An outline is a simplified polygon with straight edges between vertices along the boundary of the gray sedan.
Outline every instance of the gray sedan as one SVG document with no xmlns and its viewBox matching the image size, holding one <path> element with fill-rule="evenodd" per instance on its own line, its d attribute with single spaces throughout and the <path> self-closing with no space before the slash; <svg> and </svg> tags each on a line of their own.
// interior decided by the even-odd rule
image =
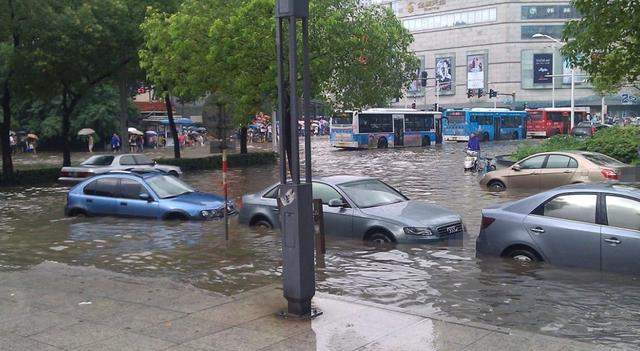
<svg viewBox="0 0 640 351">
<path fill-rule="evenodd" d="M 639 186 L 610 183 L 598 183 L 587 185 L 575 185 L 558 188 L 523 199 L 519 201 L 483 209 L 481 231 L 476 243 L 476 249 L 479 256 L 484 255 L 500 256 L 526 261 L 544 261 L 554 265 L 579 267 L 590 269 L 628 273 L 640 273 L 640 192 Z"/>
<path fill-rule="evenodd" d="M 326 234 L 346 237 L 378 243 L 425 243 L 437 241 L 453 240 L 460 241 L 465 230 L 460 216 L 453 211 L 431 204 L 410 200 L 394 188 L 374 178 L 349 176 L 332 176 L 313 180 L 313 198 L 322 199 Z M 239 221 L 250 226 L 272 228 L 279 227 L 279 211 L 277 203 L 278 186 L 274 185 L 261 192 L 244 196 L 242 200 L 243 206 L 240 212 Z"/>
</svg>

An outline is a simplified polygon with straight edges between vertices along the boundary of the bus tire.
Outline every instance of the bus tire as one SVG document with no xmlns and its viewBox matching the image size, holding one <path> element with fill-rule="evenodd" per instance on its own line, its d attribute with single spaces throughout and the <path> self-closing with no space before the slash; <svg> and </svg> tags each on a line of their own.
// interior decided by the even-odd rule
<svg viewBox="0 0 640 351">
<path fill-rule="evenodd" d="M 432 145 L 431 144 L 431 138 L 429 136 L 425 135 L 422 139 L 422 145 L 423 147 Z"/>
<path fill-rule="evenodd" d="M 512 135 L 512 139 L 514 140 L 518 140 L 519 139 L 519 135 L 517 131 L 514 131 Z"/>
<path fill-rule="evenodd" d="M 380 137 L 378 140 L 377 147 L 380 149 L 384 149 L 388 148 L 388 142 L 386 138 L 384 137 Z"/>
<path fill-rule="evenodd" d="M 490 139 L 489 133 L 488 132 L 484 132 L 482 135 L 482 141 L 485 142 L 489 141 Z"/>
</svg>

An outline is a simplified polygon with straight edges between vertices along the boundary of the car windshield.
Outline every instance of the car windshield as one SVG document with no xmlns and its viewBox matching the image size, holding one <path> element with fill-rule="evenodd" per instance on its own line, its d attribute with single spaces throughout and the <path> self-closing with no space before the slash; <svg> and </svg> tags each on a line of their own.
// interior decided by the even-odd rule
<svg viewBox="0 0 640 351">
<path fill-rule="evenodd" d="M 93 156 L 81 163 L 82 165 L 89 166 L 106 166 L 111 165 L 114 159 L 114 156 L 110 155 L 100 155 L 96 156 Z"/>
<path fill-rule="evenodd" d="M 137 165 L 153 165 L 154 163 L 154 161 L 145 155 L 134 155 L 135 160 Z"/>
<path fill-rule="evenodd" d="M 620 167 L 624 167 L 628 165 L 615 159 L 608 156 L 602 154 L 592 153 L 586 153 L 582 155 L 586 158 L 586 159 L 595 164 L 599 166 Z"/>
<path fill-rule="evenodd" d="M 180 180 L 172 176 L 164 175 L 159 175 L 147 179 L 147 183 L 157 195 L 159 198 L 164 199 L 175 197 L 185 194 L 195 192 L 195 190 Z"/>
<path fill-rule="evenodd" d="M 368 208 L 381 206 L 401 202 L 407 201 L 407 198 L 396 190 L 380 181 L 373 179 L 369 179 L 367 180 L 363 180 L 338 185 L 356 205 L 361 208 Z"/>
</svg>

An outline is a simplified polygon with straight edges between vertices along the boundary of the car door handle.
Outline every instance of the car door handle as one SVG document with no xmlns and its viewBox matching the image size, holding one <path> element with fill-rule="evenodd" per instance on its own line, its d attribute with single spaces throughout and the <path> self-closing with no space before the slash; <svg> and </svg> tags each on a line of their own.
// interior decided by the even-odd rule
<svg viewBox="0 0 640 351">
<path fill-rule="evenodd" d="M 529 229 L 533 232 L 541 234 L 546 232 L 545 231 L 543 228 L 540 227 L 537 227 Z"/>
<path fill-rule="evenodd" d="M 575 172 L 568 170 L 567 170 L 562 173 L 568 174 L 573 173 Z"/>
<path fill-rule="evenodd" d="M 611 244 L 615 244 L 616 245 L 621 244 L 621 241 L 618 239 L 614 237 L 610 238 L 604 239 L 604 241 Z"/>
<path fill-rule="evenodd" d="M 272 208 L 272 211 L 275 212 L 279 212 L 279 208 Z"/>
<path fill-rule="evenodd" d="M 123 206 L 127 206 L 129 205 L 125 202 L 120 202 L 120 205 Z"/>
</svg>

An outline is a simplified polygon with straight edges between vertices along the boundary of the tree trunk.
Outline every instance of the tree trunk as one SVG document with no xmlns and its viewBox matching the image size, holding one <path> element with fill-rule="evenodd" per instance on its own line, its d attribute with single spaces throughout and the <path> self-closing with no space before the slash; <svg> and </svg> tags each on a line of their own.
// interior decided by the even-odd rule
<svg viewBox="0 0 640 351">
<path fill-rule="evenodd" d="M 13 172 L 14 172 L 12 160 L 12 153 L 9 140 L 9 132 L 11 125 L 11 95 L 8 81 L 5 81 L 3 89 L 2 107 L 3 115 L 2 127 L 0 131 L 0 146 L 2 150 L 2 160 L 3 164 L 2 169 L 2 176 L 4 181 L 10 181 L 13 177 Z"/>
<path fill-rule="evenodd" d="M 62 113 L 62 127 L 63 149 L 63 167 L 71 166 L 71 155 L 69 135 L 70 129 L 70 117 L 72 110 L 66 106 L 63 106 Z"/>
<path fill-rule="evenodd" d="M 170 129 L 174 143 L 174 156 L 177 160 L 181 158 L 180 149 L 180 145 L 178 139 L 178 135 L 176 125 L 174 119 L 171 100 L 169 94 L 165 94 L 165 102 L 167 113 Z"/>
<path fill-rule="evenodd" d="M 247 126 L 242 125 L 240 131 L 240 153 L 243 154 L 247 154 L 248 130 Z"/>
<path fill-rule="evenodd" d="M 130 149 L 129 146 L 128 121 L 128 94 L 127 89 L 126 74 L 123 69 L 120 79 L 119 84 L 119 94 L 120 114 L 121 152 L 124 153 L 128 153 Z"/>
</svg>

